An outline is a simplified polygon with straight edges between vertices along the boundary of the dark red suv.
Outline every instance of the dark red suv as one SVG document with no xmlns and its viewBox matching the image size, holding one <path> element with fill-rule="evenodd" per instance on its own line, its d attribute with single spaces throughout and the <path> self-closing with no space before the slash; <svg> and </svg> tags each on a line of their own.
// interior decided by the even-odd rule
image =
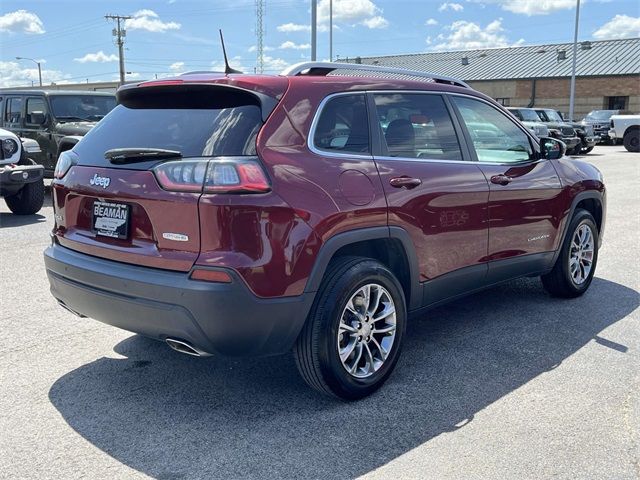
<svg viewBox="0 0 640 480">
<path fill-rule="evenodd" d="M 168 343 L 174 349 L 189 354 L 265 355 L 293 351 L 301 374 L 311 387 L 352 400 L 369 394 L 385 382 L 398 360 L 408 317 L 440 303 L 521 276 L 540 276 L 550 294 L 571 298 L 586 292 L 594 274 L 605 217 L 605 188 L 599 170 L 587 163 L 565 157 L 561 141 L 536 138 L 496 102 L 454 79 L 424 73 L 357 65 L 316 63 L 297 65 L 279 76 L 198 74 L 122 87 L 117 94 L 119 104 L 70 151 L 60 155 L 54 185 L 55 228 L 44 258 L 52 292 L 64 309 Z"/>
</svg>

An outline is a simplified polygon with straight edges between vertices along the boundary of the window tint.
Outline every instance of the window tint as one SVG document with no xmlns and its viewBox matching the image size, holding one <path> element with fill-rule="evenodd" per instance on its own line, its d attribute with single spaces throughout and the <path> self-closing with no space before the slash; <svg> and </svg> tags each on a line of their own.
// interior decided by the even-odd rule
<svg viewBox="0 0 640 480">
<path fill-rule="evenodd" d="M 31 113 L 39 113 L 46 114 L 46 108 L 45 103 L 43 98 L 39 97 L 32 97 L 27 99 L 27 103 L 26 106 L 27 108 L 25 122 L 31 124 L 36 124 L 31 117 Z"/>
<path fill-rule="evenodd" d="M 12 124 L 21 122 L 22 114 L 22 98 L 20 97 L 7 98 L 7 106 L 5 116 L 5 121 Z"/>
<path fill-rule="evenodd" d="M 483 102 L 466 97 L 451 96 L 458 108 L 471 137 L 479 161 L 483 162 L 504 163 L 515 163 L 530 160 L 535 158 L 528 136 L 509 118 L 495 108 Z"/>
<path fill-rule="evenodd" d="M 394 157 L 463 160 L 458 140 L 449 113 L 441 96 L 429 94 L 374 94 L 377 115 L 387 147 L 389 155 Z"/>
<path fill-rule="evenodd" d="M 325 104 L 315 128 L 313 143 L 317 149 L 339 153 L 369 153 L 369 132 L 365 96 L 360 94 L 338 96 L 331 99 Z"/>
<path fill-rule="evenodd" d="M 80 157 L 80 163 L 84 165 L 96 165 L 109 164 L 104 158 L 104 153 L 108 150 L 116 148 L 142 147 L 167 149 L 180 151 L 184 157 L 213 156 L 237 156 L 256 155 L 256 139 L 262 124 L 261 108 L 256 105 L 245 105 L 227 108 L 196 109 L 180 108 L 130 108 L 119 104 L 78 143 L 74 150 Z"/>
</svg>

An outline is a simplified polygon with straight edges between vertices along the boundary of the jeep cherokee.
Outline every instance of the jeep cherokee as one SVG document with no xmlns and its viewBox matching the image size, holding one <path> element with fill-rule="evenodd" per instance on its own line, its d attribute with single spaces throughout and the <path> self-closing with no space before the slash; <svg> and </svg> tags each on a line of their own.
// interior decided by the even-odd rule
<svg viewBox="0 0 640 480">
<path fill-rule="evenodd" d="M 53 186 L 55 225 L 44 259 L 52 293 L 64 309 L 165 342 L 175 350 L 194 355 L 267 355 L 293 351 L 300 374 L 313 389 L 345 399 L 358 399 L 381 387 L 398 361 L 408 317 L 441 303 L 520 276 L 539 276 L 551 295 L 574 298 L 586 292 L 594 275 L 605 220 L 605 189 L 600 172 L 593 165 L 564 157 L 564 143 L 550 138 L 537 139 L 501 106 L 459 80 L 418 72 L 351 64 L 313 63 L 294 66 L 278 76 L 197 73 L 121 87 L 117 94 L 119 105 L 57 162 Z"/>
</svg>

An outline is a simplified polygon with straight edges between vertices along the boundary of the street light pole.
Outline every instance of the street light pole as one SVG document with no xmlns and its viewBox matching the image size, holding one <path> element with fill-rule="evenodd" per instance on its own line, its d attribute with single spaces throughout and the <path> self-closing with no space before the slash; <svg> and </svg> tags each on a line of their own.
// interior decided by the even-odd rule
<svg viewBox="0 0 640 480">
<path fill-rule="evenodd" d="M 14 57 L 18 60 L 28 60 L 33 62 L 37 64 L 39 77 L 39 84 L 41 88 L 42 86 L 42 78 L 41 67 L 41 63 L 33 59 L 25 57 Z"/>
<path fill-rule="evenodd" d="M 574 38 L 573 48 L 572 67 L 572 71 L 570 85 L 570 94 L 569 117 L 569 121 L 574 121 L 575 87 L 576 68 L 577 60 L 577 47 L 579 24 L 580 0 L 577 0 L 576 9 L 575 25 Z"/>
<path fill-rule="evenodd" d="M 316 61 L 317 37 L 317 0 L 312 0 L 311 5 L 311 61 Z"/>
</svg>

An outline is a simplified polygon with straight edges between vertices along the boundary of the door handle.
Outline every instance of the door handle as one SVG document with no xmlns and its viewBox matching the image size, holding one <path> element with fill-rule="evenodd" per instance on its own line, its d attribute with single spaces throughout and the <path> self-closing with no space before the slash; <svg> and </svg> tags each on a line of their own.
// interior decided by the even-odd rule
<svg viewBox="0 0 640 480">
<path fill-rule="evenodd" d="M 513 179 L 509 176 L 504 174 L 499 174 L 501 175 L 495 175 L 491 177 L 490 181 L 495 184 L 502 185 L 504 186 L 509 184 L 512 180 Z"/>
<path fill-rule="evenodd" d="M 400 177 L 395 177 L 390 179 L 390 186 L 397 188 L 401 188 L 412 189 L 418 186 L 422 183 L 421 179 L 417 178 L 413 178 L 406 176 L 402 176 Z"/>
</svg>

